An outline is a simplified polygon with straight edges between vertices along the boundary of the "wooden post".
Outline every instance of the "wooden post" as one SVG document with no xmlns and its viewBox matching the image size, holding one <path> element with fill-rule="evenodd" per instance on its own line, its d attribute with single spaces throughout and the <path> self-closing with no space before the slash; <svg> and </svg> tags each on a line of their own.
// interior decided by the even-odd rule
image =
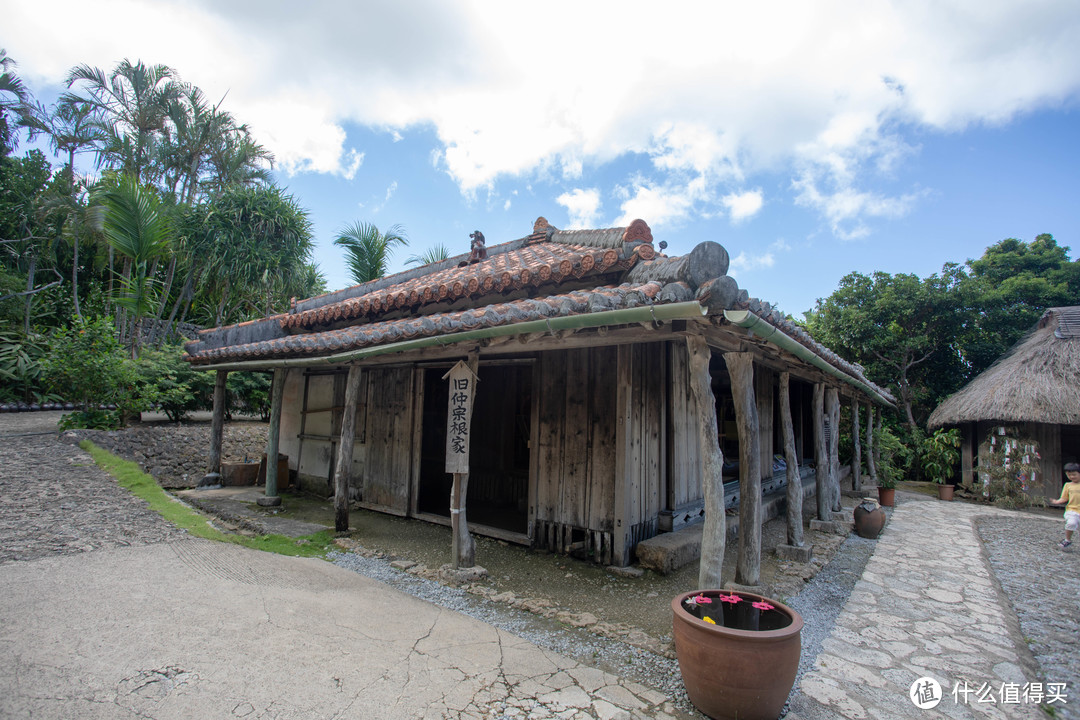
<svg viewBox="0 0 1080 720">
<path fill-rule="evenodd" d="M 827 479 L 829 462 L 824 429 L 824 399 L 825 391 L 823 383 L 817 383 L 814 387 L 812 406 L 812 411 L 814 426 L 815 454 L 815 480 L 817 515 L 818 520 L 826 521 L 831 520 L 830 512 L 829 489 Z"/>
<path fill-rule="evenodd" d="M 359 365 L 354 364 L 349 367 L 345 391 L 345 398 L 334 477 L 335 481 L 334 507 L 335 511 L 335 528 L 338 533 L 349 530 L 349 482 L 351 474 L 355 434 L 355 422 L 362 371 Z"/>
<path fill-rule="evenodd" d="M 828 453 L 829 457 L 829 481 L 831 510 L 838 513 L 842 508 L 840 499 L 841 495 L 839 484 L 839 459 L 838 455 L 840 428 L 839 424 L 840 410 L 838 389 L 830 386 L 826 391 L 826 407 L 829 419 L 830 432 Z"/>
<path fill-rule="evenodd" d="M 213 407 L 208 468 L 206 476 L 200 481 L 199 486 L 216 485 L 221 483 L 221 463 L 226 397 L 226 382 L 228 374 L 228 370 L 217 370 L 213 395 Z"/>
<path fill-rule="evenodd" d="M 874 442 L 874 419 L 875 409 L 872 402 L 868 404 L 867 414 L 866 431 L 867 458 L 866 456 L 868 474 L 871 482 L 877 485 L 876 456 L 876 450 Z"/>
<path fill-rule="evenodd" d="M 851 411 L 852 421 L 852 433 L 853 449 L 852 472 L 852 490 L 857 493 L 861 491 L 861 446 L 862 442 L 860 424 L 860 405 L 857 397 L 853 397 Z"/>
<path fill-rule="evenodd" d="M 261 506 L 277 506 L 282 503 L 277 488 L 277 479 L 280 425 L 282 397 L 286 372 L 286 368 L 278 368 L 274 370 L 271 391 L 271 411 L 266 456 L 266 474 L 265 495 L 256 501 Z"/>
<path fill-rule="evenodd" d="M 796 547 L 803 547 L 803 492 L 796 454 L 790 400 L 790 372 L 781 372 L 779 382 L 781 421 L 785 455 L 787 484 L 786 495 L 786 510 L 787 544 Z"/>
<path fill-rule="evenodd" d="M 881 466 L 881 452 L 879 444 L 875 443 L 873 450 L 873 455 L 876 468 Z M 883 427 L 883 413 L 879 410 L 876 414 L 876 431 L 880 434 Z"/>
<path fill-rule="evenodd" d="M 696 403 L 699 451 L 702 461 L 702 474 L 705 508 L 705 513 L 699 569 L 698 588 L 721 588 L 723 563 L 726 550 L 726 514 L 722 474 L 723 458 L 719 443 L 716 403 L 711 384 L 710 366 L 711 352 L 702 336 L 687 336 L 686 340 L 689 357 L 689 370 L 691 389 Z"/>
<path fill-rule="evenodd" d="M 740 474 L 740 498 L 738 538 L 738 550 L 735 582 L 743 585 L 754 586 L 760 582 L 761 518 L 761 467 L 759 430 L 753 380 L 753 354 L 749 352 L 730 352 L 723 355 L 730 375 L 739 438 Z"/>
<path fill-rule="evenodd" d="M 974 454 L 975 423 L 965 423 L 961 428 L 962 434 L 961 457 L 961 486 L 970 490 L 974 488 L 973 470 L 974 466 L 973 458 Z"/>
<path fill-rule="evenodd" d="M 443 377 L 451 382 L 448 410 L 447 454 L 446 471 L 454 474 L 450 500 L 450 510 L 452 533 L 452 562 L 454 569 L 475 566 L 475 543 L 468 531 L 466 511 L 469 474 L 468 459 L 471 430 L 471 416 L 478 377 L 478 353 L 471 352 L 463 368 L 455 367 Z M 461 452 L 460 442 L 464 442 L 464 453 Z"/>
<path fill-rule="evenodd" d="M 622 568 L 629 565 L 632 549 L 630 533 L 631 517 L 629 506 L 631 475 L 638 471 L 630 459 L 634 444 L 632 434 L 634 428 L 632 403 L 634 370 L 633 363 L 633 347 L 629 345 L 618 345 L 616 351 L 617 360 L 616 375 L 616 439 L 614 505 L 612 539 L 612 564 Z"/>
</svg>

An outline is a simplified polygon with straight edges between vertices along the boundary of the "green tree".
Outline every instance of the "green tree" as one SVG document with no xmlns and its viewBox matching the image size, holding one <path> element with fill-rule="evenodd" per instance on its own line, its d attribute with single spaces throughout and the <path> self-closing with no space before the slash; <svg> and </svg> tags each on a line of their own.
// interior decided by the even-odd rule
<svg viewBox="0 0 1080 720">
<path fill-rule="evenodd" d="M 22 124 L 30 109 L 30 93 L 13 69 L 16 64 L 7 54 L 5 49 L 0 49 L 0 157 L 4 157 L 17 148 L 18 138 L 14 128 Z"/>
<path fill-rule="evenodd" d="M 155 183 L 160 171 L 152 167 L 156 144 L 162 140 L 169 126 L 169 109 L 188 87 L 177 79 L 175 71 L 164 65 L 149 65 L 124 59 L 106 76 L 102 70 L 86 65 L 80 65 L 72 69 L 67 78 L 68 89 L 78 85 L 83 94 L 68 91 L 62 98 L 61 102 L 89 104 L 94 110 L 93 124 L 98 136 L 97 150 L 99 166 L 104 165 L 133 176 L 144 183 Z"/>
<path fill-rule="evenodd" d="M 951 304 L 952 278 L 934 275 L 924 280 L 914 275 L 877 272 L 870 276 L 855 272 L 844 277 L 836 291 L 826 299 L 818 300 L 815 310 L 808 314 L 808 325 L 813 336 L 829 347 L 865 366 L 872 380 L 894 388 L 905 423 L 913 433 L 918 430 L 917 407 L 925 408 L 925 401 L 935 401 L 943 383 L 949 388 L 962 373 L 960 355 L 954 344 L 954 338 L 963 319 Z M 933 373 L 926 372 L 932 360 L 937 361 Z"/>
<path fill-rule="evenodd" d="M 358 285 L 382 277 L 387 273 L 390 259 L 394 247 L 409 244 L 401 225 L 394 225 L 384 234 L 374 224 L 357 222 L 341 230 L 333 244 L 345 248 L 345 260 L 351 277 Z"/>
<path fill-rule="evenodd" d="M 426 265 L 447 260 L 451 256 L 449 248 L 444 244 L 439 243 L 432 246 L 422 253 L 418 255 L 411 256 L 406 260 L 406 264 L 413 264 Z"/>
<path fill-rule="evenodd" d="M 122 175 L 114 186 L 103 188 L 95 198 L 104 208 L 103 227 L 104 236 L 109 245 L 126 260 L 121 283 L 121 294 L 115 298 L 115 303 L 130 313 L 133 324 L 130 343 L 133 357 L 137 355 L 141 344 L 143 318 L 155 308 L 157 296 L 152 264 L 170 251 L 171 229 L 168 215 L 154 189 L 143 187 L 133 175 Z"/>
</svg>

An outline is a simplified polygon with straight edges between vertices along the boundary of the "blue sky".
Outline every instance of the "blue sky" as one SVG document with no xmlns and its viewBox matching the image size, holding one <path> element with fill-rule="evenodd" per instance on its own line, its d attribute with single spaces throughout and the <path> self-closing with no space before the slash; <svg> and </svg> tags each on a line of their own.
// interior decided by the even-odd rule
<svg viewBox="0 0 1080 720">
<path fill-rule="evenodd" d="M 108 69 L 124 57 L 169 65 L 223 104 L 275 154 L 277 179 L 310 211 L 318 244 L 316 258 L 332 290 L 349 285 L 333 236 L 356 220 L 404 227 L 412 243 L 395 256 L 394 269 L 437 242 L 464 253 L 471 231 L 481 229 L 491 244 L 525 236 L 539 215 L 561 228 L 616 226 L 641 216 L 676 255 L 707 239 L 727 247 L 739 286 L 797 316 L 832 291 L 848 271 L 934 273 L 946 262 L 962 262 L 1007 236 L 1027 240 L 1048 231 L 1080 257 L 1080 43 L 1080 3 L 1070 0 L 1011 1 L 672 3 L 607 2 L 357 2 L 217 2 L 0 0 L 7 31 L 0 39 L 28 87 L 45 103 L 56 97 L 68 69 L 80 62 Z"/>
</svg>

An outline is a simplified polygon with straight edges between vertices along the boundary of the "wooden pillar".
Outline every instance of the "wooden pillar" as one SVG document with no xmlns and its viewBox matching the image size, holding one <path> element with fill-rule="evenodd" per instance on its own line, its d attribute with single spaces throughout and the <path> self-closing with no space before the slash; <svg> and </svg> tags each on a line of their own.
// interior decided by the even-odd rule
<svg viewBox="0 0 1080 720">
<path fill-rule="evenodd" d="M 868 404 L 867 412 L 866 433 L 867 457 L 866 457 L 868 473 L 871 482 L 877 485 L 876 456 L 876 450 L 874 440 L 874 421 L 875 409 L 872 402 Z"/>
<path fill-rule="evenodd" d="M 873 455 L 875 464 L 875 468 L 881 466 L 881 452 L 879 444 L 875 443 L 873 450 Z M 879 435 L 883 428 L 883 413 L 879 410 L 876 414 L 876 430 Z"/>
<path fill-rule="evenodd" d="M 974 459 L 975 427 L 974 423 L 965 423 L 961 428 L 962 437 L 961 452 L 961 486 L 970 489 L 974 488 Z"/>
<path fill-rule="evenodd" d="M 828 452 L 829 460 L 829 470 L 828 475 L 829 481 L 831 510 L 835 512 L 842 509 L 840 498 L 841 494 L 839 484 L 839 460 L 838 455 L 840 428 L 839 423 L 840 411 L 838 389 L 830 386 L 826 391 L 826 410 L 828 414 L 830 427 Z"/>
<path fill-rule="evenodd" d="M 726 513 L 722 475 L 723 458 L 719 443 L 715 397 L 713 393 L 709 368 L 712 353 L 701 336 L 688 336 L 686 340 L 689 357 L 689 372 L 691 388 L 697 408 L 697 429 L 699 452 L 702 462 L 702 474 L 705 514 L 700 558 L 698 587 L 705 589 L 723 587 L 722 571 L 726 545 Z"/>
<path fill-rule="evenodd" d="M 277 367 L 274 371 L 271 389 L 271 409 L 266 456 L 266 472 L 265 495 L 256 501 L 261 506 L 276 506 L 281 504 L 281 499 L 278 494 L 277 482 L 280 424 L 282 400 L 286 369 Z"/>
<path fill-rule="evenodd" d="M 355 422 L 357 410 L 359 390 L 362 371 L 359 365 L 353 364 L 349 368 L 346 384 L 344 405 L 334 477 L 335 495 L 334 493 L 335 531 L 342 532 L 349 530 L 349 490 L 355 435 Z"/>
<path fill-rule="evenodd" d="M 612 564 L 621 567 L 629 565 L 631 552 L 629 494 L 632 473 L 638 472 L 638 468 L 631 468 L 630 456 L 633 451 L 633 441 L 631 436 L 633 428 L 632 400 L 633 396 L 633 346 L 620 344 L 617 348 L 616 390 L 616 443 L 613 533 L 612 531 Z"/>
<path fill-rule="evenodd" d="M 812 408 L 814 427 L 815 453 L 815 480 L 817 515 L 817 519 L 824 521 L 830 520 L 829 486 L 827 481 L 829 461 L 824 429 L 824 403 L 825 389 L 823 383 L 815 383 L 814 390 Z"/>
<path fill-rule="evenodd" d="M 213 408 L 208 467 L 206 476 L 199 482 L 200 486 L 216 485 L 221 483 L 221 462 L 226 399 L 226 382 L 228 374 L 228 370 L 217 370 L 213 394 Z"/>
<path fill-rule="evenodd" d="M 780 374 L 779 384 L 781 421 L 786 466 L 786 510 L 787 544 L 796 547 L 803 547 L 803 491 L 796 453 L 790 398 L 790 373 L 785 371 Z"/>
<path fill-rule="evenodd" d="M 852 490 L 857 493 L 861 491 L 861 448 L 862 442 L 860 424 L 860 404 L 857 396 L 852 399 L 851 415 L 852 419 L 852 434 L 853 448 L 852 471 Z"/>
<path fill-rule="evenodd" d="M 754 395 L 753 354 L 748 352 L 731 352 L 723 354 L 730 377 L 738 430 L 740 454 L 740 498 L 738 538 L 738 548 L 735 582 L 743 585 L 756 586 L 760 580 L 761 521 L 761 466 L 759 430 L 756 404 Z"/>
<path fill-rule="evenodd" d="M 475 542 L 468 530 L 466 508 L 469 472 L 455 472 L 453 476 L 450 504 L 450 510 L 452 534 L 452 559 L 454 568 L 471 567 L 476 564 L 476 555 Z M 470 352 L 467 358 L 467 364 L 475 382 L 478 375 L 478 352 Z M 474 393 L 478 391 L 478 382 L 474 387 Z M 471 426 L 469 433 L 471 443 Z M 468 413 L 471 417 L 471 406 Z"/>
</svg>

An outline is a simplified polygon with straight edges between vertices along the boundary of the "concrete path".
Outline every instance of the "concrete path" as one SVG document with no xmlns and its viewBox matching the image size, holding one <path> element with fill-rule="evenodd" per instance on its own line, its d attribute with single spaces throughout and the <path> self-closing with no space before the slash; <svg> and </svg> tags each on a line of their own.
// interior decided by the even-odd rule
<svg viewBox="0 0 1080 720">
<path fill-rule="evenodd" d="M 1055 709 L 1060 717 L 1072 717 L 1072 708 L 1080 698 L 1054 698 L 1062 690 L 1038 679 L 1031 655 L 1017 649 L 1023 645 L 1015 615 L 999 591 L 976 534 L 974 517 L 1005 513 L 991 508 L 956 502 L 950 503 L 904 495 L 846 604 L 812 671 L 804 676 L 792 708 L 801 720 L 832 718 L 1021 718 L 1047 717 L 1038 709 L 1039 701 Z M 914 691 L 922 709 L 910 698 Z"/>
<path fill-rule="evenodd" d="M 0 564 L 0 717 L 9 718 L 351 718 L 665 718 L 677 716 L 664 696 L 540 648 L 466 616 L 434 606 L 320 560 L 290 558 L 197 539 Z"/>
</svg>

